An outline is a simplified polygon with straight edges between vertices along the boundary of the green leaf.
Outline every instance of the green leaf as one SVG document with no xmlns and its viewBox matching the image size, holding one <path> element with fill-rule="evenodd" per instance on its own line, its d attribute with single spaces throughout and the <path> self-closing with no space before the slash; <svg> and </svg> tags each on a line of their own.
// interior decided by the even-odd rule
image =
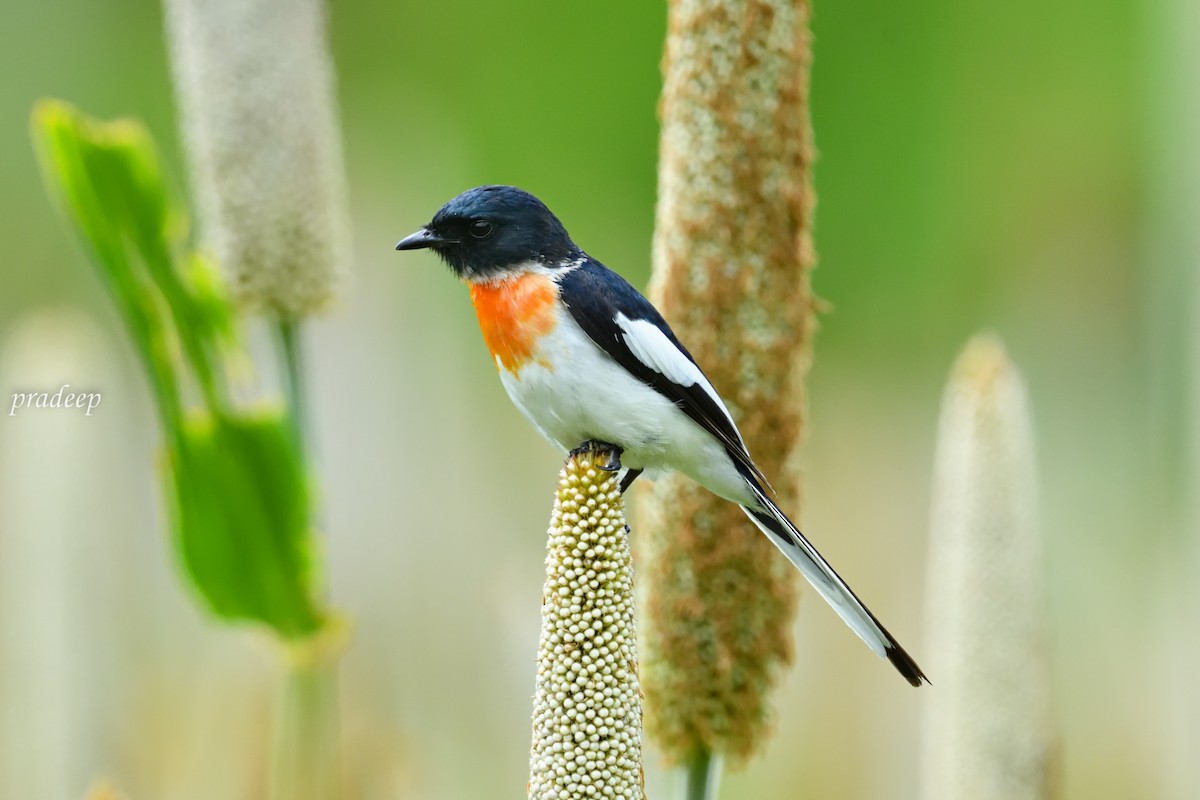
<svg viewBox="0 0 1200 800">
<path fill-rule="evenodd" d="M 170 448 L 170 483 L 175 500 L 174 525 L 179 552 L 197 590 L 210 609 L 221 618 L 264 622 L 289 639 L 317 633 L 324 619 L 312 598 L 309 524 L 311 499 L 288 419 L 278 411 L 262 411 L 255 415 L 189 417 Z"/>
<path fill-rule="evenodd" d="M 311 587 L 311 503 L 304 458 L 289 417 L 282 411 L 236 410 L 229 398 L 224 375 L 239 372 L 248 358 L 238 345 L 233 312 L 214 265 L 186 247 L 186 216 L 170 197 L 151 136 L 135 121 L 100 122 L 59 101 L 42 101 L 34 110 L 32 128 L 45 182 L 77 230 L 114 299 L 151 380 L 167 440 L 168 460 L 166 482 L 175 542 L 187 575 L 203 602 L 221 619 L 262 622 L 290 640 L 318 632 L 325 620 Z M 183 387 L 198 387 L 204 409 L 190 414 L 184 412 Z"/>
<path fill-rule="evenodd" d="M 165 423 L 169 425 L 180 410 L 178 368 L 172 363 L 178 344 L 162 300 L 147 272 L 140 268 L 144 249 L 156 251 L 170 250 L 166 242 L 147 243 L 165 233 L 165 194 L 157 169 L 157 157 L 145 132 L 134 122 L 101 123 L 88 118 L 63 102 L 49 100 L 40 102 L 33 112 L 32 133 L 45 183 L 75 227 L 111 293 L 150 378 Z"/>
</svg>

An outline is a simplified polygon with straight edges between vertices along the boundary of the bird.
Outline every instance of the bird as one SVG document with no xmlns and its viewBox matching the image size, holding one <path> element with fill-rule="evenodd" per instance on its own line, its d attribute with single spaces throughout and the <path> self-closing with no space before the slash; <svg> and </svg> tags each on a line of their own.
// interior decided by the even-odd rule
<svg viewBox="0 0 1200 800">
<path fill-rule="evenodd" d="M 913 687 L 930 682 L 920 667 L 870 611 L 771 497 L 768 481 L 752 459 L 731 414 L 707 377 L 655 307 L 625 279 L 576 246 L 558 217 L 535 195 L 513 186 L 487 185 L 466 190 L 443 205 L 428 223 L 396 244 L 397 251 L 431 249 L 468 287 L 483 337 L 509 398 L 540 433 L 564 452 L 592 450 L 609 453 L 602 466 L 624 472 L 619 485 L 623 493 L 641 473 L 680 472 L 741 509 L 813 586 L 841 618 L 878 656 L 885 657 Z"/>
</svg>

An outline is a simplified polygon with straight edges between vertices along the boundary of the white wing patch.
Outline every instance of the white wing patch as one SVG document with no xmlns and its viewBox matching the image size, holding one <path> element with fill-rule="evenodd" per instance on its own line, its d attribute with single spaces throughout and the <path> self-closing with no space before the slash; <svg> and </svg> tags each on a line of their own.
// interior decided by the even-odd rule
<svg viewBox="0 0 1200 800">
<path fill-rule="evenodd" d="M 618 313 L 615 318 L 616 323 L 623 333 L 623 338 L 633 355 L 647 366 L 681 386 L 689 387 L 699 383 L 707 384 L 701 371 L 679 351 L 666 335 L 656 326 L 646 320 L 631 320 L 622 313 Z M 710 387 L 706 386 L 709 394 L 715 395 Z"/>
<path fill-rule="evenodd" d="M 673 382 L 684 387 L 699 385 L 729 419 L 733 428 L 737 430 L 725 405 L 703 373 L 691 360 L 687 358 L 659 327 L 648 321 L 628 318 L 622 313 L 617 313 L 614 320 L 621 330 L 624 341 L 635 358 Z"/>
</svg>

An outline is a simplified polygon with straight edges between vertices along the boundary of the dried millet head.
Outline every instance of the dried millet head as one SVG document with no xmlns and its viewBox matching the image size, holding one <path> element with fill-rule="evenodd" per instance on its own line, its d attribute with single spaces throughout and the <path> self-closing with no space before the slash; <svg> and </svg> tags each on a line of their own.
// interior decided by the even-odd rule
<svg viewBox="0 0 1200 800">
<path fill-rule="evenodd" d="M 670 0 L 663 76 L 658 199 L 650 296 L 721 393 L 758 463 L 775 482 L 783 506 L 798 509 L 799 471 L 795 453 L 804 429 L 805 388 L 816 316 L 809 278 L 813 266 L 811 165 L 815 154 L 808 110 L 810 48 L 809 3 L 770 0 Z M 736 508 L 676 473 L 643 488 L 638 517 L 646 731 L 668 764 L 690 763 L 705 752 L 722 754 L 735 766 L 762 745 L 769 733 L 771 691 L 792 656 L 798 573 Z"/>
<path fill-rule="evenodd" d="M 634 622 L 632 564 L 616 474 L 598 469 L 596 455 L 587 453 L 569 459 L 561 474 L 549 531 L 541 636 L 539 645 L 528 797 L 540 800 L 578 798 L 643 798 L 641 742 L 642 730 Z"/>
</svg>

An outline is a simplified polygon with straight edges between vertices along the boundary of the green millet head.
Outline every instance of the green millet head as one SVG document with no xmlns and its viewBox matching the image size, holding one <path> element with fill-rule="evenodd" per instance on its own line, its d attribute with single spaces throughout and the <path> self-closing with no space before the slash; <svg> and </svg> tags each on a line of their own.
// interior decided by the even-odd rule
<svg viewBox="0 0 1200 800">
<path fill-rule="evenodd" d="M 571 800 L 575 798 L 644 798 L 641 747 L 642 728 L 634 620 L 632 567 L 622 504 L 615 473 L 600 470 L 595 453 L 572 456 L 561 472 L 548 537 L 541 637 L 539 646 L 528 795 L 531 800 Z"/>
</svg>

